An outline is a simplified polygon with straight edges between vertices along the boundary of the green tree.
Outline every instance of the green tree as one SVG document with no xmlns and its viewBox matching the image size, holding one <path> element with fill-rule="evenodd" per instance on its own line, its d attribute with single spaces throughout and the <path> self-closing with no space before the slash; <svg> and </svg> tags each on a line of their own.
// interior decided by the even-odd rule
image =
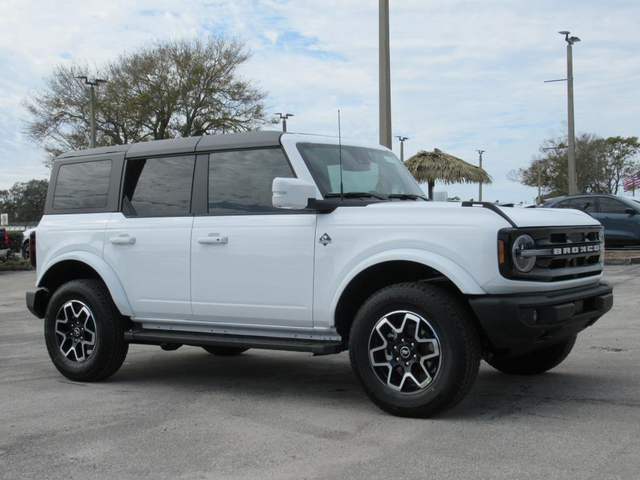
<svg viewBox="0 0 640 480">
<path fill-rule="evenodd" d="M 604 193 L 617 194 L 625 177 L 640 167 L 635 157 L 640 150 L 640 144 L 637 137 L 611 137 L 604 139 L 590 133 L 580 133 L 576 139 L 576 163 L 578 191 L 582 193 Z M 528 167 L 512 170 L 508 175 L 508 179 L 533 187 L 538 186 L 539 178 L 544 197 L 553 197 L 568 194 L 568 174 L 567 141 L 566 137 L 551 137 L 543 142 L 539 149 L 539 154 L 533 156 Z"/>
<path fill-rule="evenodd" d="M 602 174 L 599 183 L 599 188 L 607 193 L 618 194 L 623 179 L 638 170 L 640 170 L 640 164 L 636 161 L 635 157 L 640 150 L 640 144 L 637 137 L 631 137 L 625 138 L 618 136 L 602 140 L 599 151 Z"/>
<path fill-rule="evenodd" d="M 38 222 L 43 215 L 48 186 L 48 180 L 31 180 L 27 182 L 16 183 L 8 190 L 0 190 L 0 213 L 8 213 L 10 223 L 17 223 Z"/>
<path fill-rule="evenodd" d="M 98 146 L 124 144 L 149 140 L 255 130 L 268 122 L 263 102 L 267 94 L 240 76 L 237 69 L 251 57 L 241 42 L 219 37 L 208 39 L 157 41 L 131 53 L 123 54 L 113 61 L 93 69 L 86 64 L 58 65 L 46 80 L 46 89 L 25 99 L 24 104 L 32 117 L 26 124 L 26 134 L 41 145 L 48 154 L 47 165 L 61 152 L 86 148 L 90 145 L 89 90 L 77 77 L 82 75 L 109 80 L 96 89 L 96 133 Z"/>
</svg>

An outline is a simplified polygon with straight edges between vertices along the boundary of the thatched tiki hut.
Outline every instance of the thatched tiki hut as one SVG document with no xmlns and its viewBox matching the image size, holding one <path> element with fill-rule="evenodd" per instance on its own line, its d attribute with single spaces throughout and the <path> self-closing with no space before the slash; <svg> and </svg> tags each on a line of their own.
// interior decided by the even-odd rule
<svg viewBox="0 0 640 480">
<path fill-rule="evenodd" d="M 440 181 L 446 184 L 463 183 L 478 183 L 491 184 L 492 180 L 485 170 L 480 168 L 452 155 L 446 153 L 436 148 L 432 152 L 424 151 L 420 151 L 405 162 L 406 166 L 418 182 L 428 184 L 428 197 L 433 200 L 433 190 L 436 181 Z"/>
</svg>

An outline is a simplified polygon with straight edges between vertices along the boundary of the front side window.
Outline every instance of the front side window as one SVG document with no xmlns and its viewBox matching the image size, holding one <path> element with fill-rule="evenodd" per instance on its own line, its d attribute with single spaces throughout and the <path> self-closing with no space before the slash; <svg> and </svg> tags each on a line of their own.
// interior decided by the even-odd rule
<svg viewBox="0 0 640 480">
<path fill-rule="evenodd" d="M 127 160 L 123 192 L 123 212 L 129 216 L 153 217 L 158 216 L 182 216 L 190 214 L 192 187 L 195 162 L 195 156 L 174 157 L 133 160 Z"/>
<path fill-rule="evenodd" d="M 569 208 L 578 209 L 588 213 L 594 212 L 595 208 L 595 198 L 582 197 L 580 198 L 576 198 L 566 201 L 566 206 L 563 208 Z"/>
<path fill-rule="evenodd" d="M 109 186 L 112 164 L 111 160 L 94 161 L 68 164 L 60 166 L 54 191 L 53 208 L 62 210 L 71 209 L 82 209 L 103 208 L 107 206 Z"/>
<path fill-rule="evenodd" d="M 298 148 L 310 171 L 324 196 L 328 194 L 339 194 L 341 190 L 341 161 L 342 163 L 342 183 L 344 193 L 354 192 L 385 196 L 392 194 L 405 194 L 423 196 L 424 193 L 411 175 L 396 157 L 390 152 L 369 148 L 321 144 L 301 143 Z"/>
<path fill-rule="evenodd" d="M 624 214 L 626 209 L 629 208 L 626 205 L 619 201 L 611 198 L 600 198 L 599 201 L 600 212 L 603 213 Z"/>
<path fill-rule="evenodd" d="M 272 205 L 272 189 L 273 179 L 277 177 L 294 177 L 292 170 L 282 150 L 278 148 L 262 149 L 218 152 L 209 155 L 208 203 L 208 213 L 222 215 L 284 213 Z"/>
</svg>

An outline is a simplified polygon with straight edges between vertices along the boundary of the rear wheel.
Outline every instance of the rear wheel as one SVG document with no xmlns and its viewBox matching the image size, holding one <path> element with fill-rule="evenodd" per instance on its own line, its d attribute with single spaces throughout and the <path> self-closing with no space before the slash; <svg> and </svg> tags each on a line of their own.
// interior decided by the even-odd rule
<svg viewBox="0 0 640 480">
<path fill-rule="evenodd" d="M 430 284 L 406 283 L 391 286 L 381 290 L 368 299 L 358 312 L 352 326 L 349 343 L 350 358 L 353 369 L 364 391 L 377 406 L 394 415 L 410 417 L 427 417 L 450 408 L 460 402 L 470 390 L 477 375 L 480 359 L 480 342 L 474 325 L 467 312 L 451 294 Z"/>
<path fill-rule="evenodd" d="M 573 335 L 564 341 L 542 350 L 534 352 L 524 356 L 512 358 L 493 358 L 487 361 L 492 367 L 504 373 L 518 375 L 534 375 L 543 373 L 554 368 L 563 362 L 568 356 L 576 343 L 577 335 Z"/>
<path fill-rule="evenodd" d="M 22 247 L 22 256 L 25 260 L 29 260 L 30 256 L 30 251 L 29 242 L 26 242 Z"/>
<path fill-rule="evenodd" d="M 202 348 L 209 353 L 219 356 L 234 356 L 239 355 L 249 350 L 249 348 L 231 347 L 203 346 Z"/>
<path fill-rule="evenodd" d="M 102 380 L 116 373 L 124 361 L 128 350 L 128 344 L 124 339 L 125 322 L 115 306 L 107 289 L 101 281 L 84 279 L 67 282 L 55 291 L 47 307 L 45 318 L 45 339 L 49 354 L 56 368 L 66 377 L 72 380 L 88 382 Z"/>
</svg>

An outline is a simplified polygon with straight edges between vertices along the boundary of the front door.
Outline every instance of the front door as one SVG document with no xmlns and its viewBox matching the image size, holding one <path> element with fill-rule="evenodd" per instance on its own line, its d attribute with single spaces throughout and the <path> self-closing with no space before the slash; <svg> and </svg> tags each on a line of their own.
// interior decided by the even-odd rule
<svg viewBox="0 0 640 480">
<path fill-rule="evenodd" d="M 266 326 L 287 329 L 312 329 L 313 265 L 316 215 L 312 213 L 282 210 L 273 207 L 271 202 L 273 178 L 278 177 L 293 177 L 292 169 L 280 148 L 257 149 L 210 153 L 208 160 L 208 196 L 205 214 L 195 216 L 191 244 L 191 289 L 194 320 L 206 321 L 221 327 L 256 328 Z"/>
</svg>

